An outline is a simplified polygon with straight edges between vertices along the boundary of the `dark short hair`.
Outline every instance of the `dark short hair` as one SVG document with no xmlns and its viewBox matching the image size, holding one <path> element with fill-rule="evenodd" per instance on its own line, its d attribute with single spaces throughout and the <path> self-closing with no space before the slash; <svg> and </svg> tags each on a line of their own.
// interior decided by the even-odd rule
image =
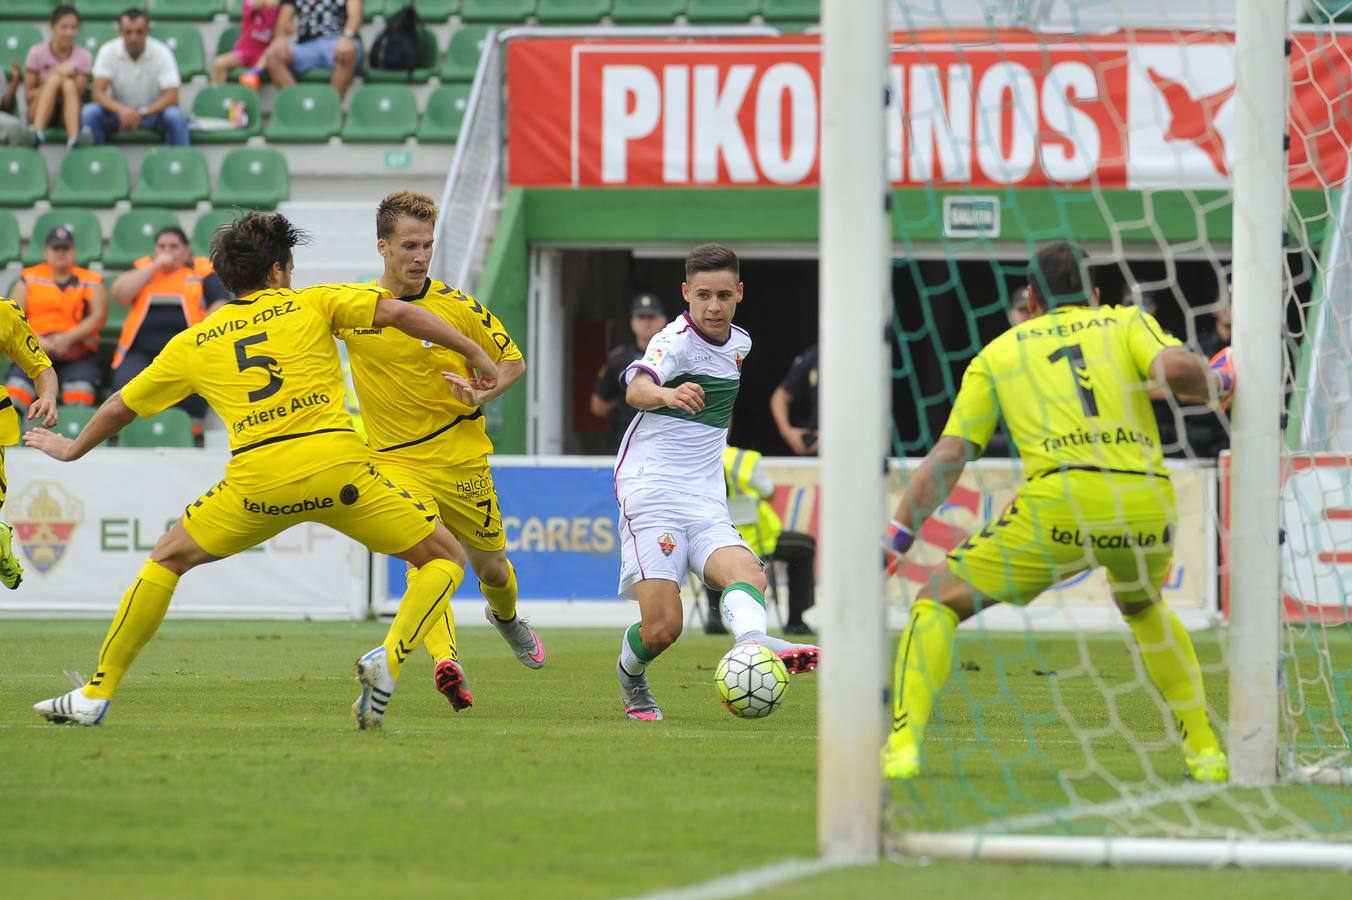
<svg viewBox="0 0 1352 900">
<path fill-rule="evenodd" d="M 1088 266 L 1086 254 L 1075 244 L 1065 241 L 1058 241 L 1039 246 L 1031 263 L 1029 274 L 1029 285 L 1037 294 L 1043 307 L 1049 310 L 1064 306 L 1085 305 L 1089 303 L 1094 285 L 1092 269 Z"/>
<path fill-rule="evenodd" d="M 74 5 L 67 3 L 63 3 L 54 8 L 49 18 L 49 24 L 54 26 L 63 18 L 69 15 L 74 15 L 78 22 L 82 21 L 82 17 Z"/>
<path fill-rule="evenodd" d="M 706 243 L 693 248 L 685 259 L 685 273 L 687 281 L 696 274 L 702 272 L 729 271 L 740 281 L 740 263 L 738 257 L 731 249 L 715 243 Z"/>
<path fill-rule="evenodd" d="M 154 240 L 156 242 L 166 234 L 171 234 L 179 238 L 180 241 L 186 245 L 190 243 L 189 239 L 185 231 L 180 227 L 176 225 L 167 225 L 162 227 L 155 233 Z"/>
<path fill-rule="evenodd" d="M 148 20 L 148 14 L 144 9 L 137 7 L 129 7 L 122 12 L 118 17 L 118 23 L 124 20 L 133 21 L 144 19 Z"/>
<path fill-rule="evenodd" d="M 284 268 L 292 261 L 292 250 L 295 246 L 308 243 L 309 235 L 294 226 L 280 213 L 249 212 L 242 217 L 218 227 L 211 237 L 210 260 L 219 278 L 228 291 L 239 297 L 266 287 L 268 274 L 274 264 Z"/>
</svg>

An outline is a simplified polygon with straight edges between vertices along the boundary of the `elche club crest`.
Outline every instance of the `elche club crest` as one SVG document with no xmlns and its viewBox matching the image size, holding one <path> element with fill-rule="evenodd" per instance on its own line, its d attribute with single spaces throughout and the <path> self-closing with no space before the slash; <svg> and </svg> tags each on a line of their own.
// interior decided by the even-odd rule
<svg viewBox="0 0 1352 900">
<path fill-rule="evenodd" d="M 29 483 L 19 495 L 8 502 L 13 512 L 13 525 L 26 559 L 41 574 L 45 575 L 62 561 L 75 531 L 84 518 L 84 504 L 80 499 L 67 492 L 59 482 L 39 480 Z"/>
<path fill-rule="evenodd" d="M 666 557 L 670 557 L 676 548 L 676 539 L 669 531 L 661 535 L 657 541 L 659 548 Z"/>
</svg>

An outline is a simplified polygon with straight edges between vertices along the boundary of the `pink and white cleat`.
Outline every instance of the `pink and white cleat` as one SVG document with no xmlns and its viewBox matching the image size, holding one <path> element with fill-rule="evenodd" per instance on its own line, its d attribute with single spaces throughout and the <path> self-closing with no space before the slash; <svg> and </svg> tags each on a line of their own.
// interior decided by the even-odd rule
<svg viewBox="0 0 1352 900">
<path fill-rule="evenodd" d="M 651 692 L 644 673 L 636 676 L 629 675 L 617 659 L 617 675 L 621 688 L 622 701 L 627 717 L 635 720 L 654 721 L 663 719 L 662 712 Z"/>
<path fill-rule="evenodd" d="M 816 669 L 819 663 L 820 648 L 814 645 L 804 644 L 794 644 L 776 654 L 783 663 L 787 671 L 791 675 L 802 674 Z"/>
<path fill-rule="evenodd" d="M 487 621 L 494 626 L 503 638 L 513 650 L 518 659 L 529 668 L 541 669 L 546 663 L 546 653 L 540 638 L 528 621 L 518 614 L 508 621 L 500 620 L 494 613 L 490 605 L 485 605 L 485 614 Z"/>
<path fill-rule="evenodd" d="M 456 660 L 444 659 L 437 663 L 434 672 L 434 680 L 437 690 L 443 694 L 456 712 L 470 708 L 473 704 L 473 696 L 468 684 L 466 675 L 462 667 Z"/>
</svg>

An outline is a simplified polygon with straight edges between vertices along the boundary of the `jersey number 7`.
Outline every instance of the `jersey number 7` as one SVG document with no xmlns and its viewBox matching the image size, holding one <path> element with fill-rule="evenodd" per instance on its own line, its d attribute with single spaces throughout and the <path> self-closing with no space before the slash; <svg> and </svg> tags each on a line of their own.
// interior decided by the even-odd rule
<svg viewBox="0 0 1352 900">
<path fill-rule="evenodd" d="M 1048 361 L 1053 364 L 1062 359 L 1066 359 L 1069 363 L 1084 415 L 1088 417 L 1097 417 L 1099 413 L 1096 399 L 1084 358 L 1081 346 L 1077 344 L 1062 347 L 1048 356 Z"/>
</svg>

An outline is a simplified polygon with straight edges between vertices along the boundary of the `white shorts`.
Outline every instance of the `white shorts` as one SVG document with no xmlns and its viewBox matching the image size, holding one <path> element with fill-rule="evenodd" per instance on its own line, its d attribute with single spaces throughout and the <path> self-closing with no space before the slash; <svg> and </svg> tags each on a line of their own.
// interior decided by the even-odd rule
<svg viewBox="0 0 1352 900">
<path fill-rule="evenodd" d="M 707 562 L 714 552 L 725 547 L 742 547 L 752 554 L 750 547 L 730 521 L 726 503 L 695 495 L 671 493 L 667 491 L 639 490 L 620 499 L 621 513 L 618 522 L 621 549 L 620 596 L 636 600 L 635 586 L 642 580 L 667 580 L 680 585 L 689 571 L 702 580 Z"/>
</svg>

